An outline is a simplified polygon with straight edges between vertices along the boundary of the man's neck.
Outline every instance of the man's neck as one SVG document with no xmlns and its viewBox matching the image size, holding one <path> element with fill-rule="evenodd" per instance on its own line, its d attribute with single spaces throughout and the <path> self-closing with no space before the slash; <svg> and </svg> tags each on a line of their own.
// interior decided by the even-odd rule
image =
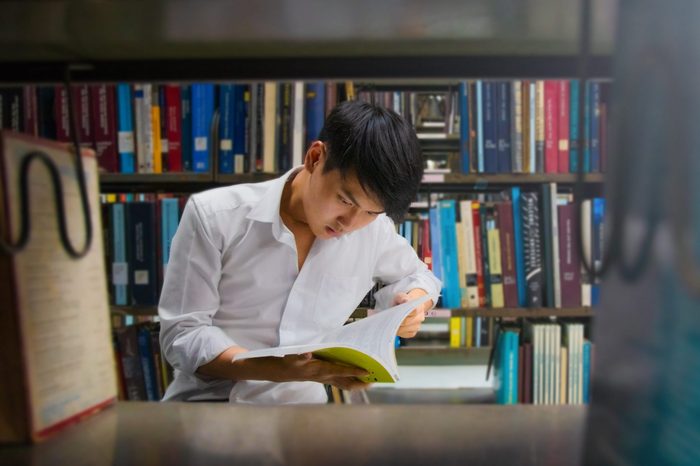
<svg viewBox="0 0 700 466">
<path fill-rule="evenodd" d="M 300 229 L 308 229 L 303 201 L 303 191 L 308 181 L 308 172 L 303 168 L 299 171 L 291 175 L 291 179 L 286 182 L 284 186 L 280 203 L 280 215 L 286 226 L 293 231 Z"/>
</svg>

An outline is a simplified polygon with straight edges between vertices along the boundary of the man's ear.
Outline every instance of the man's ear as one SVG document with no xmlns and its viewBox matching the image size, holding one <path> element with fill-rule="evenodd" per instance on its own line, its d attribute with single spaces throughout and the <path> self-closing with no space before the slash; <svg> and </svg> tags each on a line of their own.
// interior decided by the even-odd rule
<svg viewBox="0 0 700 466">
<path fill-rule="evenodd" d="M 325 146 L 323 142 L 317 140 L 313 142 L 307 151 L 305 156 L 304 163 L 305 168 L 311 173 L 320 162 L 325 159 Z"/>
</svg>

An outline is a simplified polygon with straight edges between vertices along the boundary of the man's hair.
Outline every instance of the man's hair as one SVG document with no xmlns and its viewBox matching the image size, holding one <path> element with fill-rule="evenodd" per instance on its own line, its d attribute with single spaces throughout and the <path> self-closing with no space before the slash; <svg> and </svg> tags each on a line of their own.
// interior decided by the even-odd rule
<svg viewBox="0 0 700 466">
<path fill-rule="evenodd" d="M 335 107 L 328 116 L 318 138 L 325 143 L 328 151 L 323 173 L 337 168 L 343 178 L 349 173 L 354 173 L 363 189 L 370 195 L 374 195 L 381 204 L 386 214 L 396 222 L 400 222 L 417 192 L 423 173 L 423 162 L 419 143 L 412 125 L 393 111 L 379 106 L 360 101 L 346 101 Z"/>
</svg>

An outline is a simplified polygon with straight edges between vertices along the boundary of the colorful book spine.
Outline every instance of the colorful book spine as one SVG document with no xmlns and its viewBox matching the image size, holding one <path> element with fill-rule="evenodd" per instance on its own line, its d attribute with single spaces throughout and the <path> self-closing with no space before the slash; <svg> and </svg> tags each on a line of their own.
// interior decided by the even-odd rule
<svg viewBox="0 0 700 466">
<path fill-rule="evenodd" d="M 159 174 L 163 172 L 162 142 L 161 129 L 162 128 L 161 121 L 160 93 L 158 85 L 152 85 L 151 94 L 150 119 L 152 135 L 152 153 L 153 173 Z"/>
<path fill-rule="evenodd" d="M 480 207 L 479 202 L 472 201 L 472 221 L 474 236 L 474 244 L 477 280 L 477 286 L 479 307 L 484 307 L 487 305 L 486 298 L 486 281 L 484 267 L 484 260 L 482 250 L 483 252 Z"/>
<path fill-rule="evenodd" d="M 27 134 L 35 136 L 38 136 L 38 107 L 37 86 L 33 85 L 25 85 L 22 87 L 23 97 L 22 101 L 23 111 L 22 113 L 23 117 L 23 122 L 22 131 Z"/>
<path fill-rule="evenodd" d="M 119 172 L 119 156 L 117 142 L 117 125 L 116 120 L 117 110 L 115 90 L 115 86 L 110 84 L 90 85 L 92 116 L 92 122 L 96 153 L 100 167 L 105 171 L 111 173 Z"/>
<path fill-rule="evenodd" d="M 580 153 L 579 146 L 579 110 L 580 106 L 579 101 L 579 80 L 573 78 L 569 84 L 570 97 L 569 116 L 570 127 L 569 132 L 569 168 L 571 173 L 576 173 L 578 172 Z"/>
<path fill-rule="evenodd" d="M 165 274 L 170 254 L 171 244 L 178 227 L 179 219 L 179 200 L 176 198 L 165 198 L 161 200 L 161 219 L 162 223 L 161 227 L 162 269 L 163 277 Z"/>
<path fill-rule="evenodd" d="M 167 121 L 167 159 L 168 163 L 167 168 L 169 172 L 181 172 L 183 169 L 183 157 L 182 152 L 183 148 L 182 103 L 181 86 L 173 84 L 164 85 L 165 101 L 165 114 Z"/>
<path fill-rule="evenodd" d="M 593 265 L 595 270 L 600 270 L 602 266 L 603 253 L 604 249 L 604 239 L 605 235 L 604 230 L 605 224 L 604 220 L 605 214 L 605 198 L 594 198 L 592 201 L 592 251 Z M 591 305 L 596 306 L 600 304 L 600 278 L 595 278 L 591 286 Z"/>
<path fill-rule="evenodd" d="M 542 259 L 542 248 L 541 239 L 539 202 L 537 193 L 531 192 L 523 192 L 521 195 L 521 208 L 520 213 L 522 220 L 523 250 L 524 269 L 526 284 L 526 303 L 527 307 L 543 307 L 543 282 Z"/>
<path fill-rule="evenodd" d="M 192 127 L 193 123 L 192 118 L 192 85 L 181 85 L 181 132 L 182 130 L 181 139 L 182 165 L 183 171 L 192 171 L 193 167 L 192 163 L 193 145 L 193 138 Z"/>
<path fill-rule="evenodd" d="M 479 79 L 475 84 L 476 92 L 475 99 L 476 103 L 477 135 L 477 163 L 478 173 L 485 173 L 484 134 L 484 117 L 483 115 L 484 111 L 483 100 L 483 82 Z"/>
<path fill-rule="evenodd" d="M 495 103 L 497 154 L 497 171 L 500 173 L 512 173 L 512 165 L 511 161 L 512 157 L 511 148 L 512 139 L 511 120 L 511 83 L 508 81 L 499 81 L 494 83 Z"/>
<path fill-rule="evenodd" d="M 461 307 L 461 296 L 459 284 L 459 279 L 455 220 L 456 222 L 456 208 L 454 200 L 443 200 L 439 202 L 438 207 L 440 211 L 440 227 L 441 231 L 440 236 L 442 250 L 441 251 L 442 255 L 441 260 L 444 274 L 442 279 L 444 283 L 445 293 L 443 297 L 443 306 L 450 308 L 457 308 Z"/>
<path fill-rule="evenodd" d="M 157 296 L 158 292 L 156 262 L 156 245 L 155 222 L 156 218 L 154 202 L 129 202 L 126 206 L 127 247 L 130 269 L 130 284 L 131 306 L 149 306 L 156 305 L 158 301 Z"/>
<path fill-rule="evenodd" d="M 591 99 L 590 110 L 591 114 L 590 123 L 590 172 L 601 172 L 600 132 L 601 100 L 601 82 L 592 81 L 591 84 Z"/>
<path fill-rule="evenodd" d="M 569 143 L 570 131 L 570 89 L 568 80 L 557 80 L 558 88 L 558 98 L 559 96 L 558 108 L 558 173 L 570 173 L 570 148 Z"/>
<path fill-rule="evenodd" d="M 444 297 L 446 293 L 445 292 L 442 268 L 442 248 L 440 234 L 441 230 L 440 213 L 440 209 L 436 206 L 429 209 L 429 217 L 431 237 L 431 245 L 433 260 L 433 268 L 432 270 L 434 275 L 443 282 L 443 287 L 441 291 L 441 296 Z M 442 297 L 441 301 L 445 301 Z"/>
<path fill-rule="evenodd" d="M 496 204 L 497 216 L 497 225 L 500 235 L 502 270 L 503 283 L 504 303 L 504 307 L 518 307 L 519 303 L 518 298 L 518 288 L 516 266 L 516 260 L 515 243 L 513 221 L 513 209 L 511 201 L 503 201 Z"/>
<path fill-rule="evenodd" d="M 205 173 L 210 171 L 211 147 L 210 135 L 212 122 L 214 111 L 214 85 L 207 83 L 191 84 L 192 139 L 192 171 L 199 173 Z"/>
<path fill-rule="evenodd" d="M 282 83 L 279 87 L 278 105 L 279 113 L 277 120 L 276 162 L 278 171 L 282 173 L 286 172 L 291 168 L 292 154 L 292 130 L 293 106 L 293 90 L 292 83 Z M 336 89 L 336 86 L 331 87 Z"/>
<path fill-rule="evenodd" d="M 168 128 L 170 121 L 168 117 L 168 111 L 166 95 L 166 85 L 157 85 L 157 92 L 159 111 L 160 135 L 160 148 L 161 166 L 162 172 L 168 172 L 172 171 L 170 167 L 169 154 L 170 153 L 169 146 L 169 135 L 168 137 L 169 130 Z"/>
<path fill-rule="evenodd" d="M 585 404 L 589 404 L 591 400 L 590 392 L 591 380 L 591 355 L 592 345 L 590 341 L 586 340 L 583 344 L 582 349 L 582 402 Z"/>
<path fill-rule="evenodd" d="M 231 84 L 221 84 L 219 87 L 219 140 L 218 163 L 218 172 L 224 174 L 229 174 L 234 173 L 234 153 L 233 149 L 234 127 L 234 86 Z"/>
<path fill-rule="evenodd" d="M 155 379 L 156 375 L 155 368 L 153 364 L 150 333 L 148 329 L 144 326 L 137 326 L 138 351 L 142 369 L 145 390 L 148 401 L 155 401 L 159 399 L 157 392 L 157 383 Z"/>
<path fill-rule="evenodd" d="M 54 119 L 56 123 L 56 140 L 63 142 L 71 142 L 70 121 L 68 102 L 68 92 L 65 86 L 57 85 L 55 88 L 54 115 Z M 5 125 L 9 125 L 9 120 L 8 120 L 2 124 Z M 4 104 L 3 107 L 7 108 Z"/>
<path fill-rule="evenodd" d="M 491 308 L 503 308 L 505 303 L 504 296 L 504 292 L 502 268 L 500 233 L 493 220 L 488 220 L 487 234 L 489 266 L 489 279 L 491 302 Z"/>
<path fill-rule="evenodd" d="M 558 173 L 558 168 L 559 152 L 558 148 L 559 136 L 558 124 L 559 120 L 559 88 L 557 80 L 545 80 L 544 85 L 545 139 L 545 161 L 544 169 L 545 173 Z"/>
<path fill-rule="evenodd" d="M 483 127 L 484 167 L 485 173 L 497 173 L 499 169 L 498 160 L 497 120 L 496 83 L 484 80 L 482 88 Z"/>
<path fill-rule="evenodd" d="M 512 129 L 511 152 L 511 157 L 512 173 L 523 173 L 523 146 L 523 104 L 522 93 L 523 83 L 519 80 L 512 81 L 511 102 L 511 115 Z"/>
<path fill-rule="evenodd" d="M 153 173 L 153 138 L 151 116 L 151 94 L 152 84 L 134 84 L 134 111 L 136 146 L 136 153 L 137 169 L 139 173 Z"/>
<path fill-rule="evenodd" d="M 233 98 L 234 104 L 233 119 L 234 123 L 233 130 L 234 173 L 239 174 L 245 173 L 247 169 L 246 165 L 247 155 L 246 149 L 247 145 L 247 130 L 248 108 L 250 97 L 248 85 L 236 84 L 233 90 Z"/>
<path fill-rule="evenodd" d="M 459 87 L 459 100 L 460 122 L 460 155 L 461 169 L 462 173 L 469 173 L 471 164 L 470 155 L 469 118 L 469 87 L 467 81 L 461 81 Z"/>
<path fill-rule="evenodd" d="M 527 300 L 525 271 L 524 246 L 524 241 L 523 224 L 521 202 L 521 192 L 520 187 L 514 186 L 511 190 L 512 214 L 515 260 L 516 275 L 517 287 L 518 307 L 527 307 Z"/>
<path fill-rule="evenodd" d="M 128 306 L 129 266 L 127 257 L 126 240 L 126 229 L 125 206 L 123 203 L 112 203 L 111 208 L 112 244 L 113 245 L 112 260 L 112 279 L 114 300 L 114 304 L 121 306 Z"/>
<path fill-rule="evenodd" d="M 568 205 L 558 205 L 559 234 L 561 297 L 561 303 L 563 308 L 573 308 L 581 306 L 581 281 L 580 277 L 581 265 L 579 258 L 577 242 L 578 232 L 578 222 L 576 222 L 576 208 L 574 204 L 570 203 Z"/>
<path fill-rule="evenodd" d="M 94 142 L 93 123 L 91 115 L 90 92 L 88 85 L 79 85 L 72 88 L 74 103 L 74 108 L 76 112 L 78 127 L 78 137 L 80 142 L 80 146 L 91 149 L 95 148 Z"/>
<path fill-rule="evenodd" d="M 306 146 L 308 147 L 313 141 L 317 140 L 324 123 L 325 117 L 325 94 L 324 96 L 325 87 L 323 82 L 310 82 L 306 84 L 305 104 L 306 118 Z"/>
<path fill-rule="evenodd" d="M 537 80 L 535 84 L 535 146 L 536 152 L 534 173 L 540 173 L 545 171 L 545 82 L 542 80 Z"/>
</svg>

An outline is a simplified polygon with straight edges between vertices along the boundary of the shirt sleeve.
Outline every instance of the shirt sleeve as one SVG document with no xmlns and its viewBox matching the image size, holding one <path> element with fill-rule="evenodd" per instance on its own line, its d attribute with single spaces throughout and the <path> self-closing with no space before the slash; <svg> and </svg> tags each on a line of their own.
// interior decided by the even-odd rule
<svg viewBox="0 0 700 466">
<path fill-rule="evenodd" d="M 191 197 L 184 210 L 181 221 L 172 241 L 170 256 L 164 279 L 158 311 L 161 323 L 160 342 L 163 353 L 170 364 L 176 369 L 188 374 L 196 375 L 195 371 L 202 365 L 211 361 L 228 348 L 237 345 L 223 330 L 212 325 L 212 318 L 219 308 L 218 284 L 221 274 L 221 252 L 212 241 L 211 232 L 203 218 L 195 197 Z"/>
<path fill-rule="evenodd" d="M 373 279 L 386 285 L 375 294 L 376 309 L 385 309 L 392 306 L 394 297 L 397 293 L 410 291 L 415 288 L 422 288 L 430 294 L 439 295 L 442 285 L 440 280 L 430 271 L 425 263 L 419 259 L 414 249 L 402 236 L 397 233 L 393 224 L 388 218 L 384 217 L 377 220 L 382 222 L 377 240 L 377 259 Z"/>
</svg>

